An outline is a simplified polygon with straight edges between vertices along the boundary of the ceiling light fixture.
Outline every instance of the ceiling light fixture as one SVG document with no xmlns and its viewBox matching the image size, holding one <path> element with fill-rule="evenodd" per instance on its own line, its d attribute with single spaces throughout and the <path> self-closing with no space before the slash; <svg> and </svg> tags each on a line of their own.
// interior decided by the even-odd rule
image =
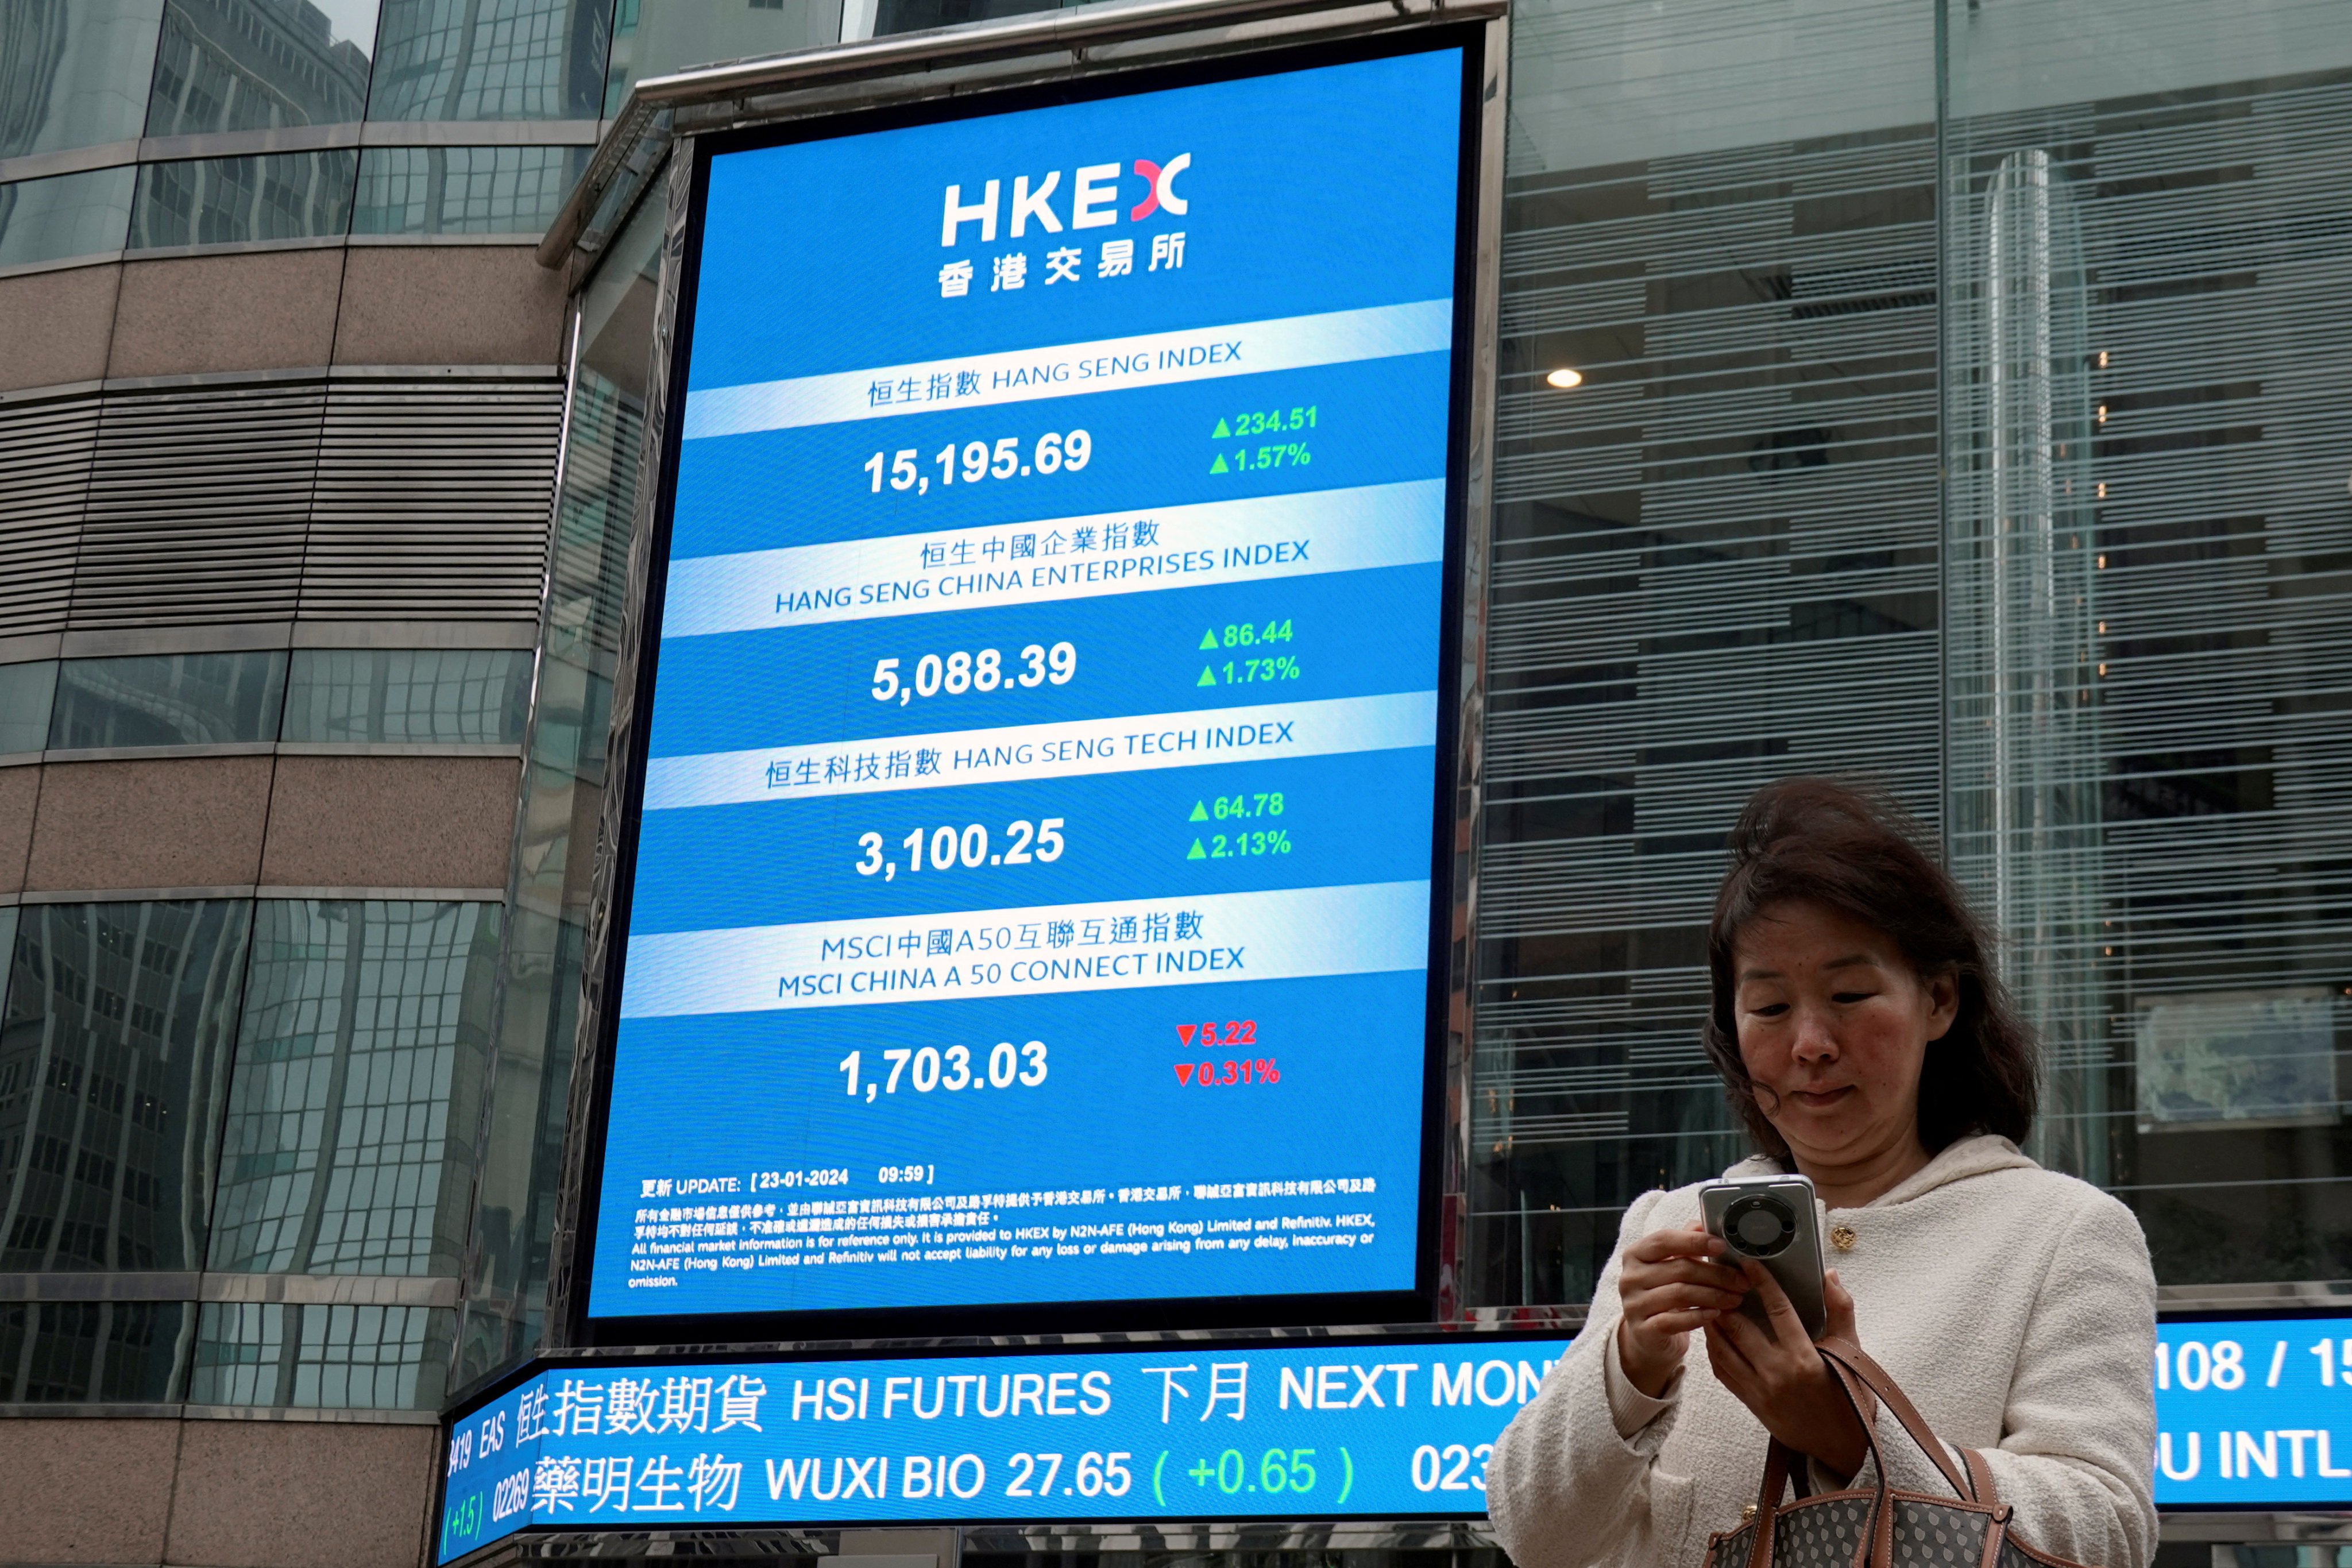
<svg viewBox="0 0 2352 1568">
<path fill-rule="evenodd" d="M 1584 378 L 1580 373 L 1571 368 L 1562 367 L 1549 372 L 1545 378 L 1549 386 L 1559 389 L 1571 389 L 1580 385 Z"/>
</svg>

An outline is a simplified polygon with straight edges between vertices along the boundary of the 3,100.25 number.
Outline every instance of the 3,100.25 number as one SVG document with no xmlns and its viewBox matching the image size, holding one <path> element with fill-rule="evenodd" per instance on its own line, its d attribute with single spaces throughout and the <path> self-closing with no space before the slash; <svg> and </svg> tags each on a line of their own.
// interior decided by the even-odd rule
<svg viewBox="0 0 2352 1568">
<path fill-rule="evenodd" d="M 960 830 L 950 825 L 928 831 L 919 826 L 899 841 L 908 853 L 910 872 L 923 870 L 927 846 L 931 868 L 940 872 L 959 867 L 976 868 L 984 865 L 1019 866 L 1057 860 L 1065 850 L 1064 817 L 1046 817 L 1034 824 L 1020 819 L 1006 825 L 1011 843 L 1000 853 L 992 853 L 990 834 L 983 824 L 971 824 Z M 898 862 L 884 856 L 884 839 L 879 832 L 866 832 L 856 840 L 864 855 L 854 866 L 859 876 L 883 875 L 886 880 L 894 879 Z"/>
</svg>

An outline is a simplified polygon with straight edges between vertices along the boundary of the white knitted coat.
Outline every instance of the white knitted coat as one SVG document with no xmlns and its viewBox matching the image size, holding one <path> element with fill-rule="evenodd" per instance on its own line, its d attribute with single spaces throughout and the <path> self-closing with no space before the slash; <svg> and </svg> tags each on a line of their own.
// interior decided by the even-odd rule
<svg viewBox="0 0 2352 1568">
<path fill-rule="evenodd" d="M 2147 1568 L 2157 1544 L 2152 1485 L 2155 1283 L 2137 1220 L 2117 1200 L 2078 1180 L 2044 1170 L 1998 1136 L 1958 1141 L 1916 1174 L 1863 1208 L 1829 1210 L 1823 1225 L 1852 1227 L 1852 1249 L 1823 1251 L 1855 1300 L 1860 1342 L 1898 1382 L 1945 1442 L 1983 1450 L 2017 1533 L 2036 1548 L 2097 1568 Z M 1769 1439 L 1760 1424 L 1714 1376 L 1698 1336 L 1664 1401 L 1646 1401 L 1612 1364 L 1621 1303 L 1614 1257 L 1601 1277 L 1588 1325 L 1498 1441 L 1486 1480 L 1496 1535 L 1518 1568 L 1700 1568 L 1710 1532 L 1735 1529 L 1759 1485 Z M 1637 1198 L 1622 1222 L 1619 1247 L 1654 1230 L 1695 1225 L 1700 1215 L 1696 1184 Z M 1875 1433 L 1897 1487 L 1941 1496 L 1951 1489 L 1883 1411 Z M 1759 1158 L 1733 1167 L 1738 1175 L 1779 1169 Z M 1868 1465 L 1855 1486 L 1875 1484 Z"/>
</svg>

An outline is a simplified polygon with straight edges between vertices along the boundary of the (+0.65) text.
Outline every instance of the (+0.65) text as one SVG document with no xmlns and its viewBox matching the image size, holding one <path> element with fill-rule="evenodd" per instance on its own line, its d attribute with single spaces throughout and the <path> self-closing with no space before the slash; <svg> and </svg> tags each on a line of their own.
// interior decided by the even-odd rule
<svg viewBox="0 0 2352 1568">
<path fill-rule="evenodd" d="M 1074 644 L 1060 640 L 1050 647 L 1032 643 L 1023 647 L 1016 656 L 1020 668 L 1007 673 L 1003 655 L 999 649 L 959 650 L 943 655 L 928 653 L 916 658 L 912 680 L 903 680 L 898 674 L 902 660 L 897 658 L 877 659 L 870 691 L 876 700 L 907 705 L 915 698 L 1055 685 L 1066 685 L 1075 678 L 1078 656 Z"/>
<path fill-rule="evenodd" d="M 1021 437 L 1014 436 L 944 446 L 925 463 L 919 448 L 903 448 L 888 454 L 877 450 L 865 463 L 872 493 L 881 494 L 886 481 L 893 490 L 927 494 L 933 481 L 926 468 L 936 464 L 938 483 L 943 488 L 961 483 L 1084 470 L 1091 458 L 1091 436 L 1079 428 L 1065 434 L 1051 432 L 1039 436 L 1024 455 Z"/>
<path fill-rule="evenodd" d="M 929 868 L 936 871 L 987 866 L 1021 866 L 1057 860 L 1065 851 L 1064 817 L 1047 817 L 1034 823 L 1019 819 L 1006 825 L 1007 843 L 1002 850 L 991 850 L 992 837 L 985 825 L 975 823 L 963 826 L 914 827 L 893 847 L 906 849 L 909 872 L 923 871 L 928 855 Z M 898 867 L 898 858 L 885 855 L 885 839 L 880 832 L 867 831 L 856 840 L 863 855 L 855 864 L 858 875 L 893 880 Z"/>
<path fill-rule="evenodd" d="M 974 1061 L 973 1048 L 959 1043 L 941 1049 L 929 1046 L 915 1048 L 891 1047 L 879 1053 L 887 1068 L 887 1078 L 877 1081 L 864 1077 L 862 1051 L 853 1050 L 836 1065 L 845 1078 L 845 1093 L 870 1103 L 882 1094 L 897 1094 L 903 1084 L 916 1093 L 1040 1086 L 1048 1078 L 1048 1047 L 1040 1040 L 1030 1040 L 1016 1047 L 1011 1041 L 1001 1041 L 990 1047 L 984 1064 Z"/>
</svg>

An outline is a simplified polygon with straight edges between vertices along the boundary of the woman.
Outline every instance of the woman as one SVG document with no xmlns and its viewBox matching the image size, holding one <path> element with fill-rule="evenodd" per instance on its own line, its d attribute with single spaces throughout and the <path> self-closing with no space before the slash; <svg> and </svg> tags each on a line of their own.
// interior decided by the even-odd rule
<svg viewBox="0 0 2352 1568">
<path fill-rule="evenodd" d="M 2018 1533 L 2037 1549 L 2098 1568 L 2147 1568 L 2157 1543 L 2151 1482 L 2155 1285 L 2141 1229 L 2121 1203 L 2018 1152 L 2035 1111 L 2034 1047 L 2000 991 L 1961 892 L 1890 809 L 1828 782 L 1798 779 L 1766 787 L 1742 814 L 1709 932 L 1712 1005 L 1703 1041 L 1760 1152 L 1730 1173 L 1801 1172 L 1822 1200 L 1830 1331 L 1855 1340 L 1895 1376 L 1946 1442 L 1982 1450 Z M 1696 1185 L 1647 1194 L 1630 1205 L 1583 1332 L 1497 1443 L 1486 1481 L 1497 1536 L 1519 1568 L 1700 1568 L 1710 1532 L 1736 1528 L 1761 1478 L 1769 1431 L 1808 1458 L 1816 1486 L 1874 1485 L 1861 1424 L 1770 1277 L 1751 1261 L 1737 1270 L 1702 1230 Z M 1881 1412 L 1874 1431 L 1894 1485 L 1935 1497 L 1953 1493 L 1892 1418 Z M 1768 1307 L 1769 1331 L 1737 1310 L 1750 1290 Z"/>
</svg>

